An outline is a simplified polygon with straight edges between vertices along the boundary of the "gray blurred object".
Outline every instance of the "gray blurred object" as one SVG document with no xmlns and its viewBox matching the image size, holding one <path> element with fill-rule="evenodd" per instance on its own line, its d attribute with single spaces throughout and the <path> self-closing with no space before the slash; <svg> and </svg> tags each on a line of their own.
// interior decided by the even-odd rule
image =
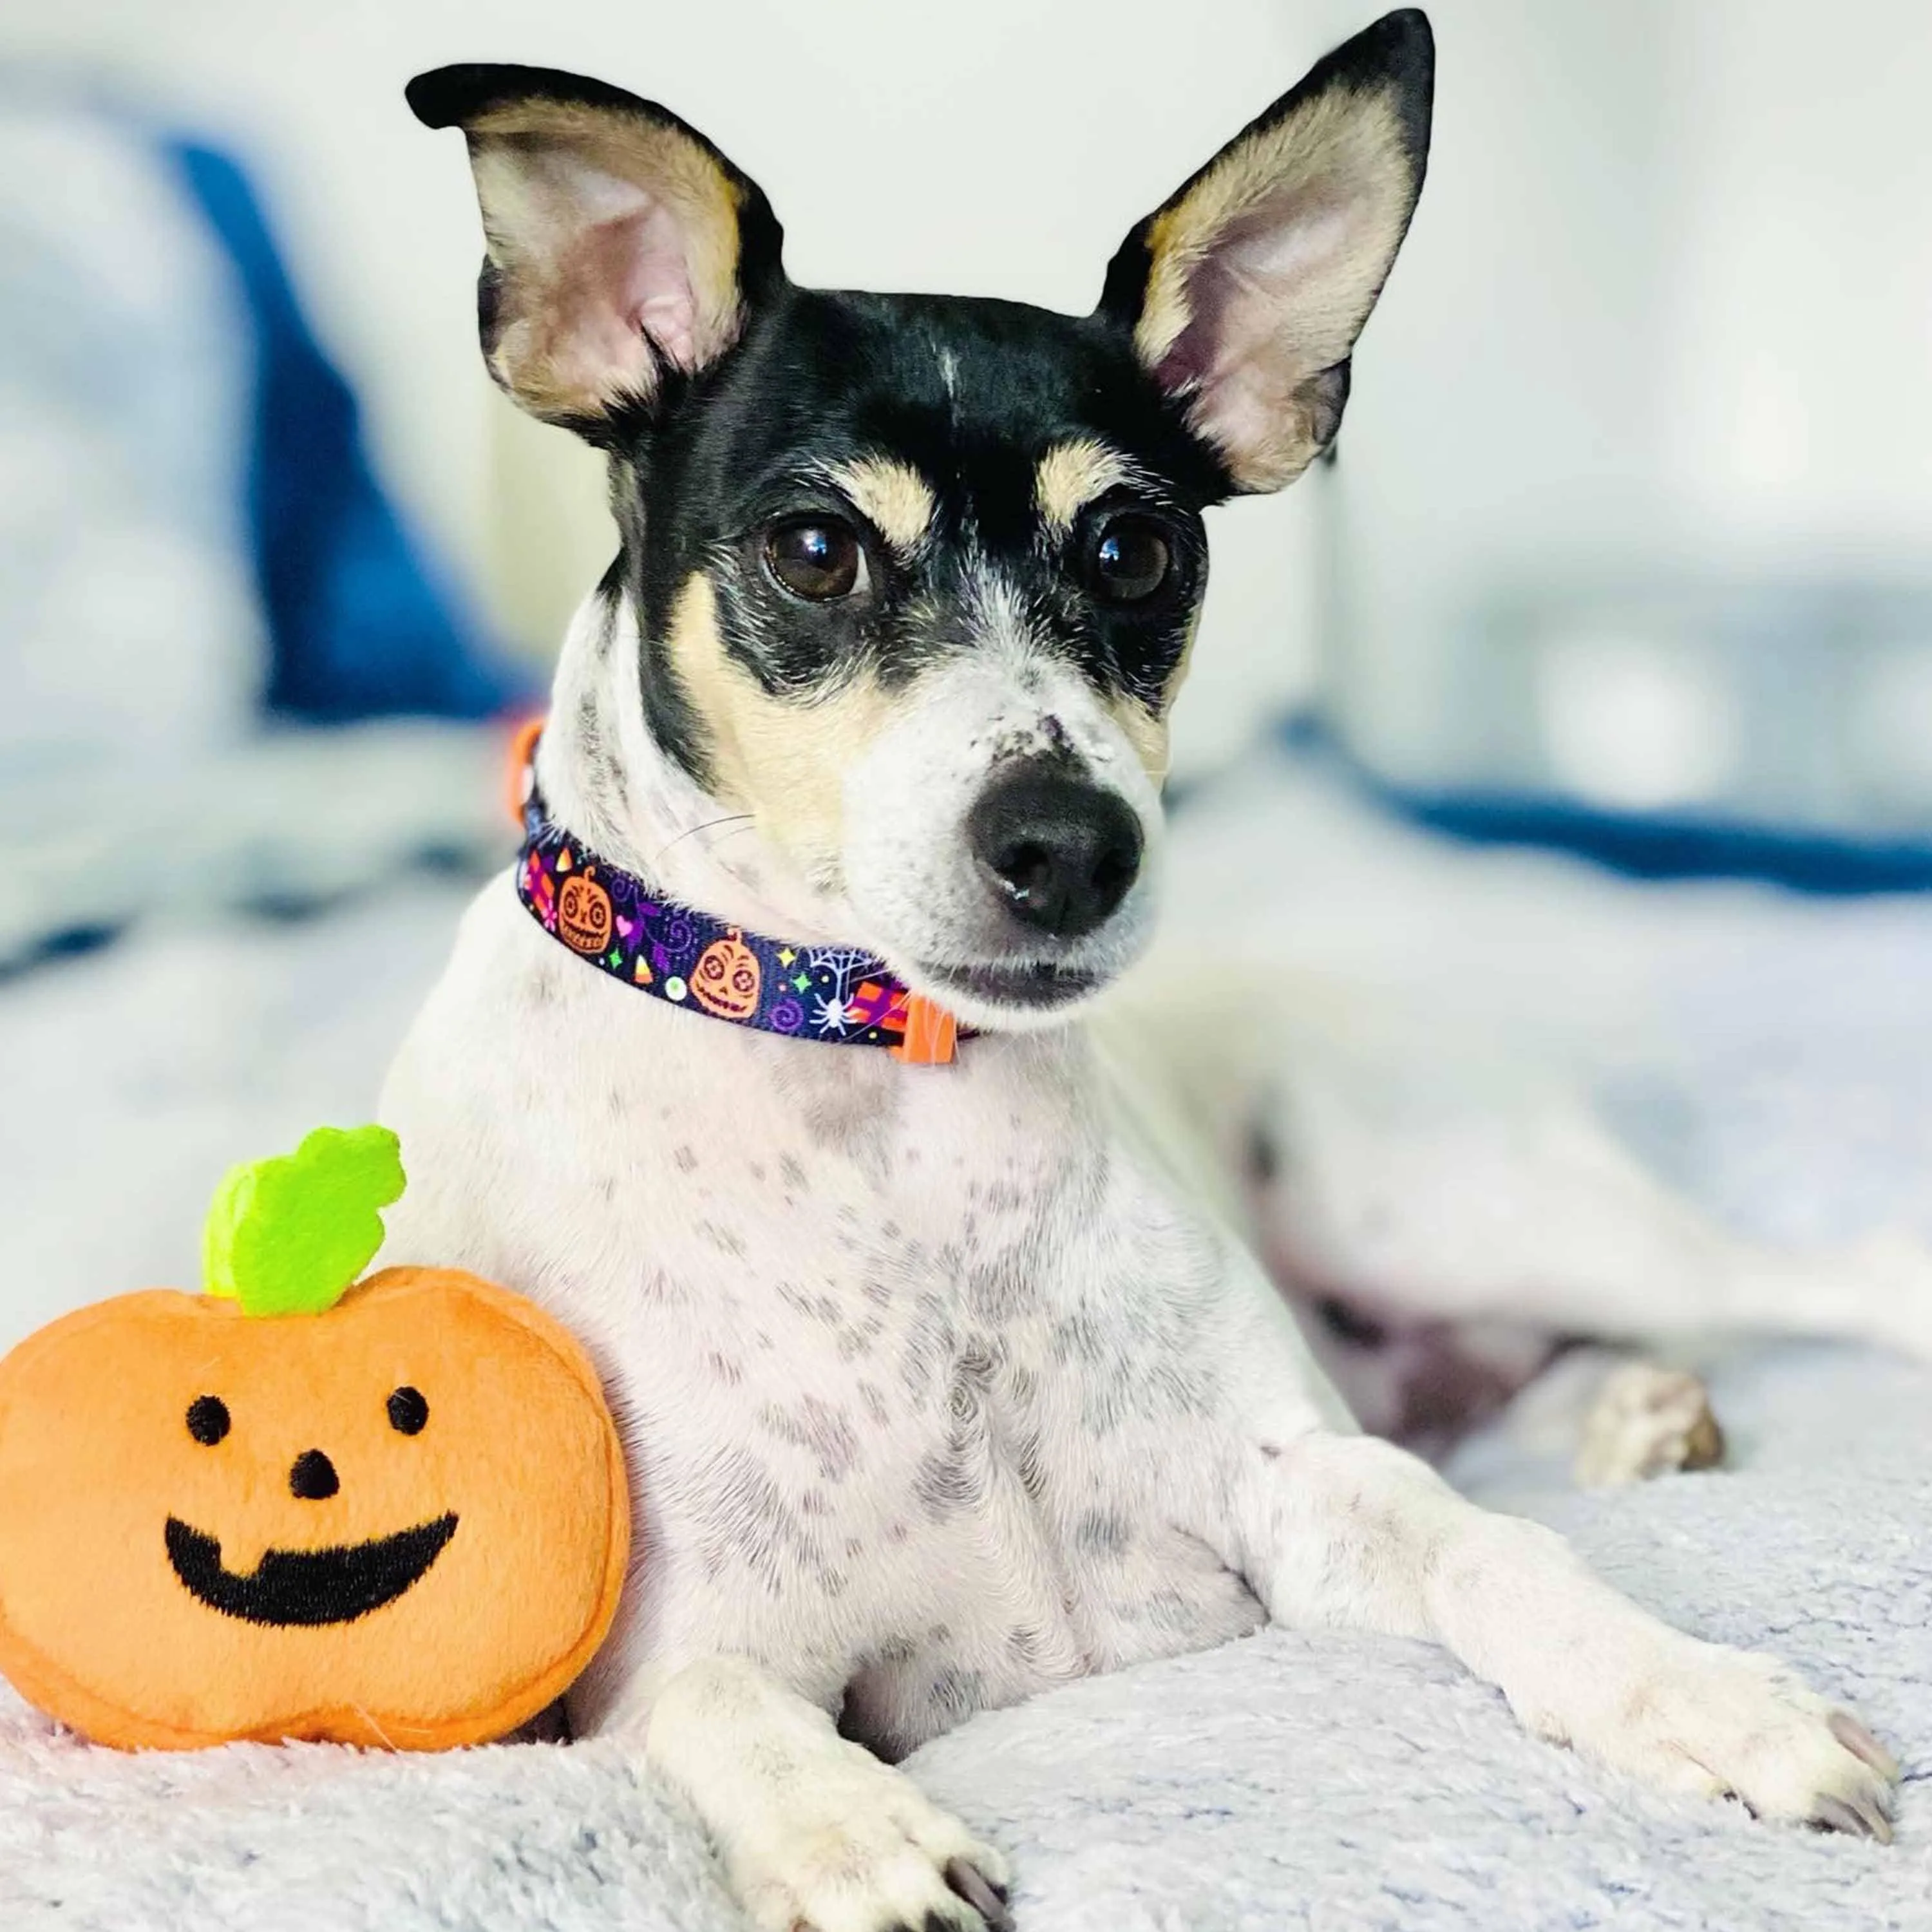
<svg viewBox="0 0 1932 1932">
<path fill-rule="evenodd" d="M 1646 580 L 1635 574 L 1623 585 L 1576 581 L 1496 594 L 1443 629 L 1443 674 L 1456 693 L 1436 734 L 1432 782 L 1551 796 L 1597 810 L 1689 816 L 1828 836 L 1888 841 L 1932 837 L 1932 591 L 1903 582 Z M 1337 681 L 1342 716 L 1374 700 L 1351 687 L 1345 668 Z"/>
</svg>

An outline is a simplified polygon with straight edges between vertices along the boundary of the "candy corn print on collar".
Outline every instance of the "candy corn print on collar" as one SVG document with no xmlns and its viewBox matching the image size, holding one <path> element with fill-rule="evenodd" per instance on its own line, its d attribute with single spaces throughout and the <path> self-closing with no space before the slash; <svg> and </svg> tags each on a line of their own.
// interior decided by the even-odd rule
<svg viewBox="0 0 1932 1932">
<path fill-rule="evenodd" d="M 534 754 L 538 727 L 520 732 L 512 758 L 513 800 L 524 830 L 516 884 L 520 902 L 546 932 L 590 964 L 629 987 L 694 1013 L 754 1030 L 830 1045 L 884 1047 L 905 1063 L 934 1066 L 952 1061 L 959 1032 L 953 1016 L 905 986 L 878 956 L 859 949 L 795 944 L 761 936 L 666 898 L 644 880 L 608 862 L 549 818 L 536 777 Z"/>
</svg>

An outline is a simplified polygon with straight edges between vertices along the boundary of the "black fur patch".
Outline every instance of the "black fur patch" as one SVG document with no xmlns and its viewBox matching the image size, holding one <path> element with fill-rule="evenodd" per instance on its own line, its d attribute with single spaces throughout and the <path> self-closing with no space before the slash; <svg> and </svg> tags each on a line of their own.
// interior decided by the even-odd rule
<svg viewBox="0 0 1932 1932">
<path fill-rule="evenodd" d="M 724 648 L 772 696 L 804 698 L 862 669 L 888 686 L 907 680 L 934 656 L 971 645 L 973 580 L 996 574 L 1044 643 L 1080 666 L 1096 686 L 1157 705 L 1205 580 L 1206 554 L 1200 512 L 1230 493 L 1226 471 L 1137 362 L 1127 334 L 1111 323 L 988 300 L 784 289 L 751 321 L 740 344 L 677 398 L 634 408 L 610 428 L 614 502 L 626 538 L 625 575 L 646 640 L 643 699 L 658 740 L 701 781 L 707 774 L 701 728 L 665 659 L 673 608 L 693 572 L 705 571 L 713 584 Z M 815 606 L 783 591 L 762 568 L 763 533 L 781 516 L 818 512 L 853 518 L 826 472 L 867 456 L 907 464 L 932 487 L 938 507 L 926 542 L 909 561 L 878 542 L 867 544 L 872 591 L 864 598 Z M 1178 567 L 1173 588 L 1141 610 L 1111 610 L 1088 594 L 1079 566 L 1096 518 L 1131 504 L 1154 510 L 1171 531 Z M 1149 489 L 1111 492 L 1059 544 L 1049 543 L 1035 498 L 1036 465 L 1055 445 L 1084 436 L 1124 454 L 1151 479 Z"/>
</svg>

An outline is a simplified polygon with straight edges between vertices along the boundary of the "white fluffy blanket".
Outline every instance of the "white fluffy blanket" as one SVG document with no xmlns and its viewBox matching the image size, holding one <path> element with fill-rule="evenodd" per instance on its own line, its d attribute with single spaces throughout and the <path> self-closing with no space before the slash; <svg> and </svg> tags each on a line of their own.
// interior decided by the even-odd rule
<svg viewBox="0 0 1932 1932">
<path fill-rule="evenodd" d="M 1564 1528 L 1623 1587 L 1706 1636 L 1775 1648 L 1862 1711 L 1905 1759 L 1908 1774 L 1897 1843 L 1890 1848 L 1753 1822 L 1736 1808 L 1660 1798 L 1522 1736 L 1496 1696 L 1426 1647 L 1386 1640 L 1270 1632 L 1217 1652 L 1085 1682 L 1016 1710 L 983 1716 L 918 1754 L 912 1774 L 1016 1856 L 1021 1932 L 1420 1932 L 1596 1927 L 1854 1932 L 1932 1925 L 1932 1376 L 1852 1352 L 1812 1348 L 1736 1357 L 1716 1378 L 1742 1466 L 1597 1499 L 1533 1487 L 1510 1498 Z M 425 1760 L 313 1748 L 127 1757 L 77 1744 L 11 1706 L 0 1714 L 0 1925 L 16 1932 L 742 1932 L 694 1823 L 616 1750 L 603 1744 L 499 1747 Z M 1506 1495 L 1515 1473 L 1505 1464 L 1486 1486 Z"/>
</svg>

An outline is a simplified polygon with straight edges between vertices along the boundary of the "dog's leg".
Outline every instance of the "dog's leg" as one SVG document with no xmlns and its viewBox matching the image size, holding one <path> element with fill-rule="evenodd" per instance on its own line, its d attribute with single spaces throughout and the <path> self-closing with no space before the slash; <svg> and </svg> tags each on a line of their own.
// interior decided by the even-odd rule
<svg viewBox="0 0 1932 1932">
<path fill-rule="evenodd" d="M 1811 1822 L 1887 1840 L 1894 1763 L 1861 1724 L 1808 1690 L 1772 1658 L 1705 1643 L 1663 1624 L 1596 1578 L 1552 1532 L 1470 1504 L 1414 1456 L 1378 1439 L 1314 1430 L 1245 1445 L 1233 1484 L 1238 1518 L 1234 1560 L 1274 1617 L 1294 1625 L 1354 1628 L 1435 1640 L 1500 1689 L 1526 1729 L 1661 1788 L 1706 1796 L 1734 1795 L 1760 1815 Z"/>
<path fill-rule="evenodd" d="M 1582 1108 L 1561 1095 L 1459 1094 L 1448 1084 L 1399 1089 L 1399 1075 L 1302 1064 L 1260 1104 L 1250 1201 L 1258 1245 L 1282 1283 L 1435 1320 L 1528 1322 L 1557 1331 L 1640 1342 L 1760 1330 L 1867 1341 L 1932 1360 L 1932 1252 L 1910 1238 L 1883 1236 L 1828 1254 L 1785 1251 L 1736 1236 L 1658 1180 Z"/>
<path fill-rule="evenodd" d="M 714 1838 L 739 1898 L 764 1932 L 982 1932 L 1009 1925 L 1003 1902 L 1007 1872 L 1002 1856 L 928 1802 L 906 1776 L 838 1735 L 829 1714 L 746 1660 L 721 1655 L 688 1664 L 666 1679 L 652 1705 L 644 1734 L 647 1761 L 690 1799 Z"/>
</svg>

